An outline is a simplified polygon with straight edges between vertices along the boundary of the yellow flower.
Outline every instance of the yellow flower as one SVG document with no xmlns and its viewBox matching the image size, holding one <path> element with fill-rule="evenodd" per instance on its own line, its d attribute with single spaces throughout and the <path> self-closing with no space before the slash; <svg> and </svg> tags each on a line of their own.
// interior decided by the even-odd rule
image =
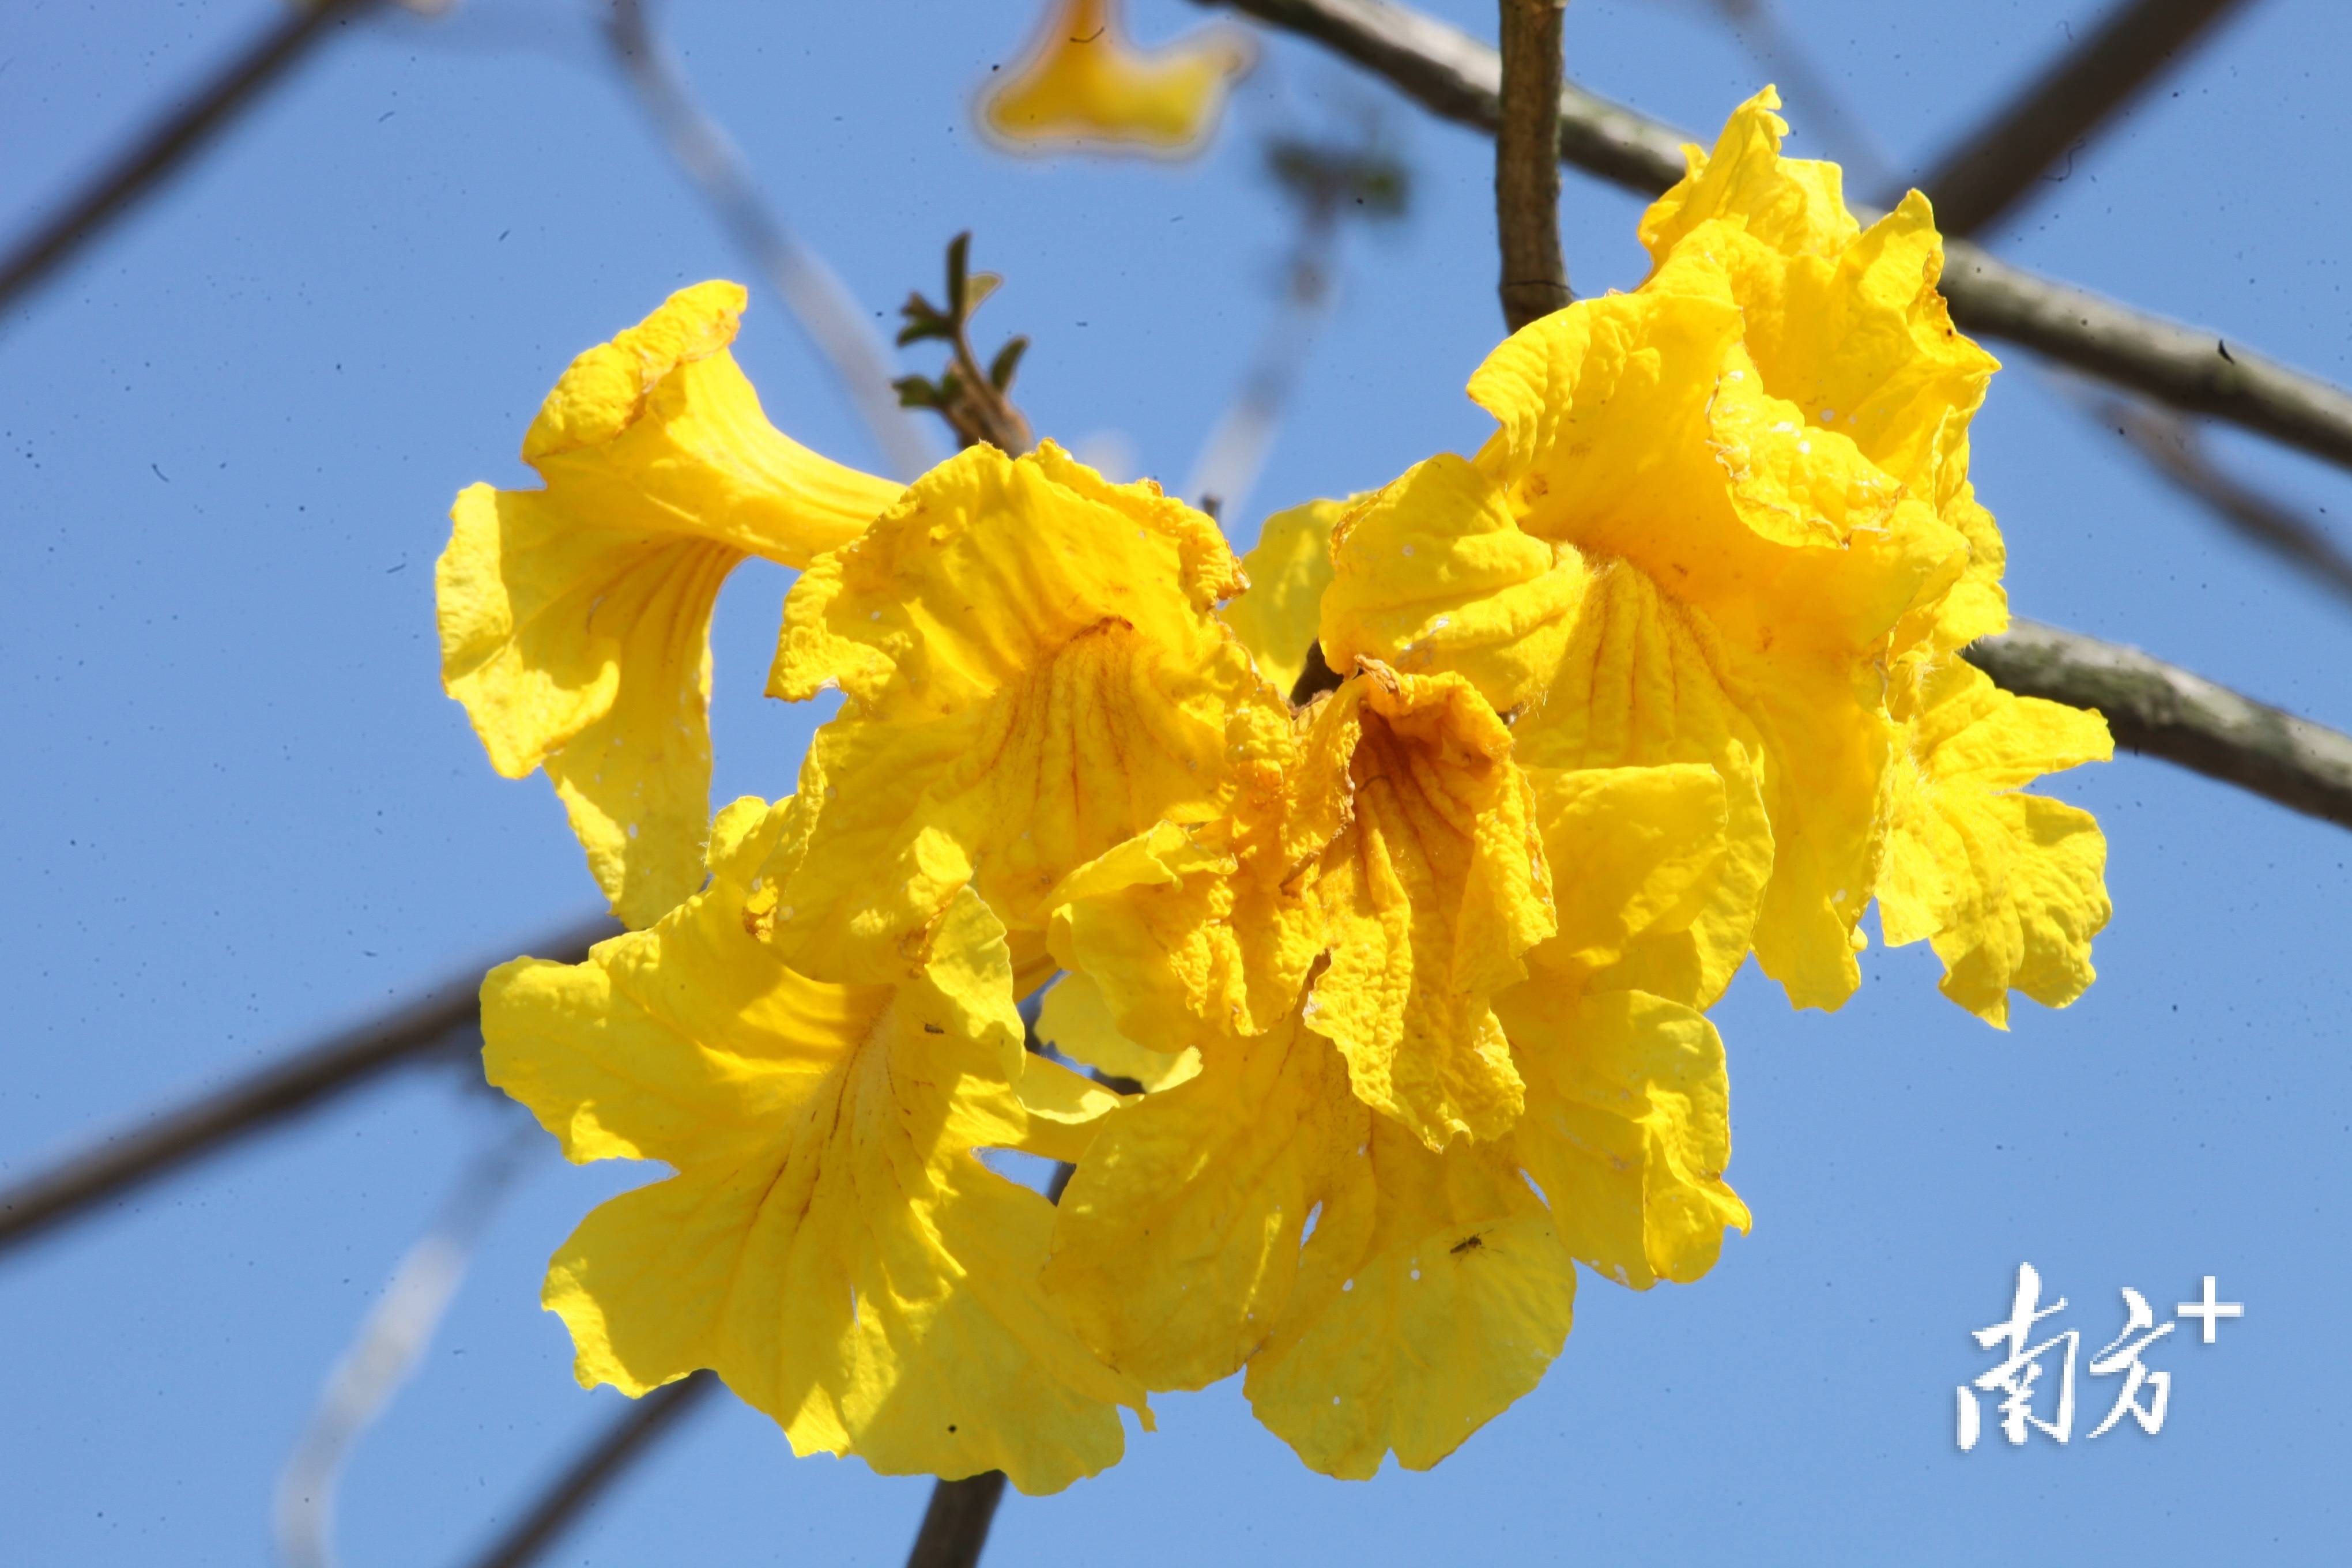
<svg viewBox="0 0 2352 1568">
<path fill-rule="evenodd" d="M 1656 268 L 1637 293 L 1583 301 L 1528 326 L 1494 352 L 1469 386 L 1500 426 L 1474 461 L 1441 456 L 1353 510 L 1337 529 L 1319 635 L 1329 662 L 1377 658 L 1403 671 L 1462 673 L 1514 721 L 1515 754 L 1530 773 L 1677 763 L 1714 766 L 1727 788 L 1728 859 L 1683 952 L 1654 952 L 1651 984 L 1702 1006 L 1717 995 L 1748 947 L 1798 1005 L 1837 1006 L 1858 984 L 1859 924 L 1899 837 L 1911 862 L 1889 941 L 1933 937 L 1950 965 L 1975 952 L 1975 976 L 1946 990 L 1997 1022 L 2011 973 L 2033 967 L 2032 994 L 2072 996 L 2051 965 L 2086 980 L 2088 938 L 2105 917 L 2094 828 L 2056 848 L 2035 840 L 2055 818 L 2039 807 L 1966 806 L 1971 833 L 2002 839 L 1970 858 L 1950 825 L 1962 808 L 1937 772 L 1961 767 L 1971 799 L 2100 752 L 2072 730 L 2058 742 L 2050 723 L 1998 724 L 1979 731 L 1979 760 L 1936 762 L 1928 701 L 1968 679 L 1948 674 L 1958 647 L 2003 625 L 2000 536 L 1967 483 L 1967 427 L 1993 362 L 1953 331 L 1936 288 L 1941 247 L 1922 198 L 1864 233 L 1842 206 L 1834 167 L 1781 159 L 1769 91 L 1735 113 L 1712 158 L 1690 149 L 1692 171 L 1643 220 Z M 2015 936 L 1996 959 L 1989 930 L 2030 928 L 2068 955 L 2027 961 Z M 2008 747 L 1996 766 L 1980 760 L 1997 733 Z"/>
<path fill-rule="evenodd" d="M 1630 1286 L 1696 1279 L 1713 1264 L 1725 1224 L 1747 1226 L 1747 1212 L 1720 1179 L 1729 1149 L 1720 1042 L 1696 1010 L 1629 987 L 1627 955 L 1693 918 L 1722 861 L 1722 789 L 1709 770 L 1692 767 L 1594 773 L 1545 826 L 1544 850 L 1559 880 L 1559 934 L 1528 954 L 1535 974 L 1493 999 L 1524 1110 L 1493 1140 L 1456 1137 L 1436 1152 L 1399 1121 L 1366 1105 L 1349 1062 L 1301 1008 L 1262 1034 L 1198 1035 L 1198 1071 L 1108 1115 L 1058 1207 L 1047 1288 L 1108 1363 L 1155 1390 L 1199 1387 L 1247 1365 L 1247 1391 L 1261 1419 L 1327 1474 L 1369 1477 L 1391 1450 L 1409 1468 L 1428 1468 L 1537 1382 L 1569 1331 L 1578 1259 Z M 1409 716 L 1446 716 L 1454 685 L 1430 682 Z M 1405 694 L 1360 676 L 1357 717 L 1382 693 L 1392 706 Z"/>
<path fill-rule="evenodd" d="M 545 481 L 541 490 L 500 490 L 478 483 L 458 495 L 452 536 L 436 571 L 444 683 L 467 710 L 497 770 L 511 778 L 545 769 L 615 913 L 632 927 L 648 924 L 691 892 L 702 878 L 701 838 L 709 816 L 709 622 L 721 582 L 749 554 L 794 566 L 856 536 L 902 489 L 828 461 L 774 431 L 728 351 L 745 300 L 740 286 L 714 281 L 678 292 L 645 321 L 572 363 L 530 428 L 521 453 Z"/>
<path fill-rule="evenodd" d="M 1727 282 L 1746 321 L 1745 342 L 1769 391 L 1791 401 L 1816 427 L 1846 435 L 1871 463 L 1931 506 L 1967 545 L 1959 581 L 1916 600 L 1895 628 L 1885 656 L 1888 710 L 1903 733 L 1889 781 L 1887 864 L 1876 888 L 1889 943 L 1929 940 L 1947 966 L 1944 993 L 1995 1025 L 2005 1025 L 2011 988 L 2053 1006 L 2072 1002 L 2091 981 L 2090 940 L 2107 920 L 2103 838 L 2087 813 L 2012 792 L 2037 776 L 2112 755 L 2104 721 L 2096 714 L 2005 694 L 1954 656 L 1969 642 L 2006 627 L 2002 540 L 1969 481 L 1969 424 L 1997 362 L 1955 329 L 1937 288 L 1943 253 L 1927 199 L 1916 193 L 1866 232 L 1843 210 L 1835 166 L 1781 158 L 1777 98 L 1769 89 L 1734 113 L 1711 158 L 1691 151 L 1691 174 L 1644 217 L 1642 237 L 1659 265 L 1650 287 L 1671 286 L 1675 258 L 1700 252 Z"/>
<path fill-rule="evenodd" d="M 1061 1321 L 1038 1287 L 1053 1212 L 1045 1197 L 984 1170 L 971 1151 L 991 1146 L 1076 1159 L 1113 1097 L 1049 1062 L 1024 1058 L 1003 929 L 967 891 L 943 914 L 925 968 L 898 986 L 822 985 L 791 972 L 744 929 L 742 904 L 782 816 L 748 799 L 723 811 L 711 830 L 711 883 L 650 929 L 603 942 L 578 966 L 519 959 L 485 981 L 483 1018 L 488 1078 L 529 1106 L 574 1161 L 621 1158 L 667 1161 L 678 1173 L 614 1199 L 591 1214 L 551 1259 L 544 1300 L 572 1331 L 581 1384 L 611 1383 L 634 1396 L 705 1366 L 781 1424 L 797 1453 L 859 1454 L 877 1471 L 962 1477 L 998 1468 L 1024 1491 L 1051 1491 L 1116 1461 L 1123 1447 L 1117 1404 L 1144 1410 L 1139 1388 L 1103 1367 Z"/>
<path fill-rule="evenodd" d="M 1030 51 L 982 96 L 978 113 L 983 129 L 1012 151 L 1066 146 L 1089 150 L 1140 152 L 1165 157 L 1186 157 L 1202 149 L 1214 131 L 1229 85 L 1254 64 L 1255 48 L 1247 33 L 1215 25 L 1148 52 L 1129 43 L 1119 25 L 1114 0 L 1052 0 Z"/>
<path fill-rule="evenodd" d="M 1209 518 L 1143 484 L 1113 486 L 1048 442 L 1017 460 L 981 445 L 927 473 L 863 538 L 814 562 L 791 591 L 771 692 L 797 700 L 837 686 L 845 702 L 814 740 L 779 847 L 754 902 L 764 933 L 788 963 L 825 979 L 868 980 L 893 976 L 959 888 L 971 885 L 1029 952 L 1043 938 L 1051 890 L 1073 869 L 1157 825 L 1191 827 L 1220 821 L 1243 792 L 1276 788 L 1289 740 L 1287 709 L 1262 682 L 1213 606 L 1241 588 L 1239 567 Z"/>
</svg>

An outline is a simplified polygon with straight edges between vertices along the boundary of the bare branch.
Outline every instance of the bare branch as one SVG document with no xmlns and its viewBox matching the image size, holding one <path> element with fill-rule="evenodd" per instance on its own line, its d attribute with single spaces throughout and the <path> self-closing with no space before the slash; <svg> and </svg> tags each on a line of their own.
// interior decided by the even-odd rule
<svg viewBox="0 0 2352 1568">
<path fill-rule="evenodd" d="M 815 254 L 801 244 L 765 202 L 741 156 L 716 122 L 700 109 L 682 71 L 651 26 L 641 0 L 612 0 L 605 34 L 623 72 L 683 172 L 709 203 L 729 236 L 761 270 L 835 373 L 896 476 L 908 480 L 930 467 L 935 454 L 899 406 L 883 345 L 845 286 Z"/>
<path fill-rule="evenodd" d="M 387 1068 L 425 1058 L 457 1039 L 469 1041 L 479 1022 L 479 986 L 488 964 L 475 964 L 412 1003 L 291 1055 L 228 1087 L 169 1111 L 129 1133 L 109 1138 L 0 1193 L 0 1253 L 23 1243 L 47 1227 L 84 1215 L 100 1205 L 362 1084 Z M 591 943 L 618 931 L 617 925 L 603 917 L 529 950 L 570 963 L 583 960 Z"/>
<path fill-rule="evenodd" d="M 1565 0 L 1500 0 L 1500 66 L 1495 184 L 1501 268 L 1499 295 L 1507 330 L 1513 331 L 1569 304 L 1571 299 L 1559 233 L 1559 160 L 1558 156 L 1560 96 L 1563 79 L 1562 26 Z"/>
<path fill-rule="evenodd" d="M 967 1479 L 937 1482 L 907 1562 L 908 1568 L 972 1568 L 979 1563 L 993 1517 L 1007 1484 L 1005 1475 L 992 1469 Z"/>
<path fill-rule="evenodd" d="M 2008 633 L 1973 644 L 1965 656 L 2009 691 L 2098 710 L 2105 716 L 2118 745 L 2244 788 L 2301 813 L 2352 827 L 2352 737 L 2296 717 L 2135 650 L 2030 621 L 2015 621 Z"/>
<path fill-rule="evenodd" d="M 2242 0 L 2125 0 L 1937 163 L 1917 184 L 1934 204 L 1939 226 L 1948 235 L 1976 235 L 2009 215 L 2076 145 L 2152 82 L 2178 55 L 2242 4 Z"/>
<path fill-rule="evenodd" d="M 2212 331 L 2168 321 L 2001 261 L 1969 241 L 1948 240 L 1943 289 L 1957 323 L 1971 332 L 2016 343 L 2063 363 L 2142 392 L 2185 412 L 2206 414 L 2251 428 L 2343 467 L 2352 467 L 2352 393 L 2222 342 Z M 1499 121 L 1499 64 L 1496 52 L 1455 29 L 1388 0 L 1195 0 L 1199 5 L 1226 5 L 1266 23 L 1318 40 L 1377 74 L 1439 116 L 1492 132 Z M 1682 135 L 1655 121 L 1570 86 L 1561 93 L 1561 159 L 1608 180 L 1649 194 L 1661 193 L 1682 176 Z M 1865 221 L 1878 215 L 1857 205 Z"/>
<path fill-rule="evenodd" d="M 600 1494 L 684 1416 L 709 1399 L 720 1384 L 715 1373 L 700 1371 L 646 1394 L 619 1414 L 505 1534 L 474 1563 L 474 1568 L 523 1568 L 535 1562 L 598 1500 Z"/>
<path fill-rule="evenodd" d="M 371 8 L 377 0 L 313 0 L 288 10 L 187 102 L 163 114 L 53 216 L 0 258 L 0 314 L 45 280 L 138 201 L 155 191 L 304 58 L 331 32 Z"/>
</svg>

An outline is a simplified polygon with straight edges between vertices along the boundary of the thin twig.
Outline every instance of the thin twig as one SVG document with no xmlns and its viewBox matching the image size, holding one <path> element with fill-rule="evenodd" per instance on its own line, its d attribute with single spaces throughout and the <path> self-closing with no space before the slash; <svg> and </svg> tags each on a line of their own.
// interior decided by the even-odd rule
<svg viewBox="0 0 2352 1568">
<path fill-rule="evenodd" d="M 737 148 L 696 100 L 685 74 L 652 26 L 643 0 L 611 0 L 605 36 L 628 82 L 684 173 L 708 202 L 725 230 L 771 283 L 841 382 L 896 476 L 910 479 L 931 466 L 936 454 L 898 405 L 884 345 L 846 288 L 816 254 L 802 244 L 767 204 Z"/>
<path fill-rule="evenodd" d="M 473 1568 L 523 1568 L 533 1563 L 586 1512 L 603 1491 L 657 1438 L 711 1395 L 720 1384 L 713 1373 L 702 1371 L 648 1393 L 616 1415 L 511 1528 L 474 1561 Z"/>
<path fill-rule="evenodd" d="M 461 1284 L 479 1237 L 511 1184 L 527 1148 L 536 1146 L 540 1130 L 527 1121 L 504 1131 L 467 1165 L 428 1231 L 403 1256 L 385 1289 L 331 1373 L 310 1423 L 280 1472 L 273 1512 L 279 1555 L 289 1568 L 332 1568 L 334 1506 L 341 1471 L 356 1438 L 376 1421 L 416 1368 Z"/>
<path fill-rule="evenodd" d="M 2166 480 L 2200 503 L 2242 540 L 2280 558 L 2307 580 L 2347 604 L 2352 604 L 2352 558 L 2325 528 L 2295 508 L 2229 474 L 2211 458 L 2200 426 L 2158 405 L 2106 391 L 2093 383 L 2066 390 L 2084 401 L 2087 416 L 2121 436 Z"/>
<path fill-rule="evenodd" d="M 2352 827 L 2352 737 L 2262 703 L 2140 652 L 2037 623 L 2015 620 L 2008 632 L 1970 646 L 1965 656 L 2011 692 L 2095 709 L 2105 715 L 2119 746 L 2166 760 L 2336 825 Z"/>
<path fill-rule="evenodd" d="M 1568 305 L 1571 299 L 1559 231 L 1560 101 L 1563 82 L 1562 30 L 1565 0 L 1499 0 L 1499 120 L 1496 138 L 1495 188 L 1501 268 L 1498 291 L 1507 331 L 1514 331 Z"/>
<path fill-rule="evenodd" d="M 2181 51 L 2242 4 L 2242 0 L 2124 0 L 1941 158 L 1916 183 L 1932 200 L 1939 226 L 1947 235 L 1978 235 L 2011 213 L 2082 141 L 2147 88 Z"/>
<path fill-rule="evenodd" d="M 0 1193 L 0 1253 L 20 1245 L 44 1229 L 89 1214 L 98 1205 L 361 1085 L 389 1068 L 422 1059 L 478 1026 L 481 964 L 470 967 L 413 1002 L 290 1055 L 220 1090 L 163 1113 L 136 1130 L 103 1140 Z M 584 958 L 588 946 L 620 929 L 602 917 L 528 950 L 572 963 Z"/>
<path fill-rule="evenodd" d="M 1948 241 L 1942 287 L 1956 322 L 1973 333 L 2014 342 L 2083 371 L 2136 389 L 2186 412 L 2206 414 L 2253 429 L 2343 467 L 2352 467 L 2352 393 L 2224 342 L 2210 330 L 2175 323 L 2010 265 L 1967 240 Z M 1383 78 L 1438 116 L 1492 132 L 1499 120 L 1499 64 L 1495 51 L 1448 26 L 1387 0 L 1195 0 L 1237 9 L 1268 24 L 1317 40 Z M 1612 182 L 1649 194 L 1661 193 L 1683 176 L 1682 136 L 1665 125 L 1570 85 L 1561 94 L 1560 149 L 1563 160 Z M 1857 206 L 1865 221 L 1878 215 Z"/>
<path fill-rule="evenodd" d="M 310 54 L 315 44 L 374 5 L 377 0 L 315 0 L 294 7 L 267 27 L 185 103 L 162 115 L 52 216 L 0 258 L 0 315 L 63 267 L 74 255 L 141 199 L 155 191 Z"/>
</svg>

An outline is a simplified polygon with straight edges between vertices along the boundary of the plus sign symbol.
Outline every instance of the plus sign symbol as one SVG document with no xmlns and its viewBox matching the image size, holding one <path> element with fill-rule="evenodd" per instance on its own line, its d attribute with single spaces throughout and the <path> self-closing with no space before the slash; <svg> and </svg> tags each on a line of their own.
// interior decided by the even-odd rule
<svg viewBox="0 0 2352 1568">
<path fill-rule="evenodd" d="M 2244 1313 L 2243 1303 L 2219 1301 L 2215 1276 L 2205 1276 L 2201 1301 L 2178 1303 L 2176 1313 L 2177 1318 L 2200 1320 L 2203 1343 L 2210 1344 L 2216 1342 L 2216 1326 L 2219 1320 L 2242 1318 Z"/>
</svg>

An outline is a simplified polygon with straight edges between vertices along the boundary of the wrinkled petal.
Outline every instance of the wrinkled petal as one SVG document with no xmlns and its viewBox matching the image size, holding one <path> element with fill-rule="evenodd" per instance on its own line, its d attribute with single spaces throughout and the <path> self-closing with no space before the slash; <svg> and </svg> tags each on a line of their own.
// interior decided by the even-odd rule
<svg viewBox="0 0 2352 1568">
<path fill-rule="evenodd" d="M 1520 1088 L 1489 999 L 1527 973 L 1520 955 L 1555 930 L 1551 887 L 1527 780 L 1511 760 L 1511 735 L 1468 682 L 1456 676 L 1411 677 L 1370 664 L 1322 703 L 1307 742 L 1309 774 L 1326 773 L 1350 802 L 1350 819 L 1323 854 L 1317 888 L 1330 958 L 1307 1002 L 1307 1026 L 1331 1039 L 1349 1063 L 1357 1095 L 1439 1149 L 1458 1132 L 1488 1139 L 1505 1131 L 1519 1110 Z"/>
<path fill-rule="evenodd" d="M 546 488 L 511 492 L 476 484 L 457 499 L 452 538 L 436 570 L 445 686 L 465 706 L 496 768 L 510 778 L 546 769 L 615 914 L 633 926 L 648 924 L 699 885 L 709 810 L 709 623 L 718 590 L 734 566 L 752 553 L 795 567 L 855 536 L 901 489 L 826 460 L 773 430 L 728 351 L 745 300 L 738 285 L 709 282 L 677 293 L 648 320 L 573 361 L 533 423 L 522 450 Z"/>
<path fill-rule="evenodd" d="M 1300 1258 L 1299 1277 L 1283 1321 L 1250 1365 L 1244 1387 L 1256 1415 L 1316 1469 L 1345 1479 L 1370 1479 L 1391 1450 L 1407 1469 L 1430 1468 L 1536 1384 L 1561 1349 L 1570 1326 L 1576 1282 L 1573 1261 L 1537 1196 L 1501 1156 L 1470 1144 L 1434 1153 L 1394 1123 L 1375 1114 L 1357 1179 L 1332 1194 Z"/>
<path fill-rule="evenodd" d="M 2095 978 L 2089 948 L 2112 911 L 2104 883 L 2105 845 L 2095 819 L 2075 806 L 2013 791 L 2042 774 L 2112 756 L 2112 742 L 2100 714 L 2003 691 L 1971 665 L 1954 659 L 1928 676 L 1894 800 L 1889 861 L 1879 891 L 1883 928 L 1890 945 L 1928 939 L 1945 965 L 1944 994 L 1997 1026 L 2005 1026 L 2011 989 L 2054 1008 L 2075 1000 Z"/>
<path fill-rule="evenodd" d="M 779 953 L 806 972 L 844 979 L 887 977 L 953 889 L 970 883 L 1015 933 L 1043 930 L 1052 891 L 1073 869 L 1160 822 L 1182 826 L 1219 821 L 1241 791 L 1278 792 L 1289 717 L 1212 608 L 1239 588 L 1239 569 L 1209 519 L 1145 485 L 1111 486 L 1048 443 L 1018 460 L 978 446 L 930 471 L 857 542 L 815 562 L 792 591 L 771 690 L 796 700 L 837 685 L 849 700 L 813 743 L 788 824 L 754 906 Z"/>
<path fill-rule="evenodd" d="M 1349 1091 L 1345 1067 L 1324 1039 L 1300 1027 L 1296 1015 L 1265 1035 L 1211 1046 L 1192 1077 L 1124 1105 L 1109 1118 L 1062 1196 L 1045 1285 L 1080 1332 L 1111 1366 L 1154 1390 L 1201 1388 L 1238 1370 L 1272 1331 L 1289 1297 L 1304 1228 L 1315 1206 L 1355 1173 L 1355 1153 L 1369 1135 L 1370 1113 Z"/>
<path fill-rule="evenodd" d="M 1263 524 L 1258 542 L 1241 561 L 1249 587 L 1218 612 L 1251 656 L 1262 679 L 1286 698 L 1305 668 L 1308 646 L 1317 637 L 1318 607 L 1333 577 L 1329 544 L 1333 530 L 1355 501 L 1316 500 L 1271 516 Z"/>
<path fill-rule="evenodd" d="M 1510 712 L 1542 696 L 1557 666 L 1591 576 L 1577 552 L 1559 550 L 1521 530 L 1500 489 L 1467 460 L 1447 453 L 1419 465 L 1360 505 L 1334 539 L 1331 584 L 1322 597 L 1319 635 L 1332 668 L 1350 670 L 1358 658 L 1377 658 L 1405 674 L 1450 671 L 1467 678 L 1498 712 Z"/>
<path fill-rule="evenodd" d="M 1231 26 L 1211 26 L 1155 49 L 1139 49 L 1127 39 L 1113 0 L 1051 0 L 1042 26 L 1024 58 L 1009 65 L 978 105 L 982 126 L 1010 151 L 1120 151 L 1184 158 L 1202 150 L 1215 131 L 1230 84 L 1250 68 L 1256 53 L 1248 34 Z"/>
<path fill-rule="evenodd" d="M 1727 814 L 1725 784 L 1714 768 L 1696 763 L 1649 767 L 1528 770 L 1547 863 L 1553 868 L 1558 931 L 1527 954 L 1528 965 L 1562 987 L 1578 988 L 1597 973 L 1610 972 L 1613 988 L 1638 988 L 1701 1005 L 1707 973 L 1738 962 L 1737 944 L 1724 953 L 1699 951 L 1709 931 L 1703 925 L 1726 869 Z"/>
<path fill-rule="evenodd" d="M 1054 1215 L 1044 1197 L 989 1173 L 972 1152 L 1034 1139 L 1017 1086 L 1025 1067 L 1002 927 L 967 893 L 942 918 L 929 967 L 904 985 L 854 988 L 821 985 L 789 971 L 741 925 L 742 902 L 779 818 L 751 800 L 723 813 L 713 832 L 712 884 L 650 929 L 603 943 L 579 966 L 520 961 L 494 973 L 484 987 L 486 1060 L 491 1079 L 523 1100 L 576 1158 L 656 1155 L 679 1172 L 592 1213 L 552 1260 L 544 1298 L 572 1329 L 583 1385 L 609 1382 L 633 1395 L 708 1366 L 783 1427 L 797 1452 L 857 1453 L 880 1472 L 964 1476 L 1001 1468 L 1025 1491 L 1052 1490 L 1115 1462 L 1123 1446 L 1116 1404 L 1140 1405 L 1140 1391 L 1101 1365 L 1047 1302 L 1038 1283 Z M 1075 1089 L 1039 1097 L 1076 1111 L 1091 1086 L 1055 1068 Z"/>
<path fill-rule="evenodd" d="M 1635 991 L 1605 991 L 1580 995 L 1533 983 L 1507 993 L 1496 1004 L 1528 1081 L 1528 1109 L 1511 1133 L 1510 1151 L 1543 1192 L 1561 1242 L 1572 1255 L 1619 1283 L 1643 1289 L 1662 1279 L 1694 1282 L 1716 1263 L 1726 1228 L 1749 1229 L 1749 1212 L 1721 1178 L 1729 1160 L 1728 1087 L 1721 1042 L 1711 1024 L 1689 1006 Z"/>
</svg>

